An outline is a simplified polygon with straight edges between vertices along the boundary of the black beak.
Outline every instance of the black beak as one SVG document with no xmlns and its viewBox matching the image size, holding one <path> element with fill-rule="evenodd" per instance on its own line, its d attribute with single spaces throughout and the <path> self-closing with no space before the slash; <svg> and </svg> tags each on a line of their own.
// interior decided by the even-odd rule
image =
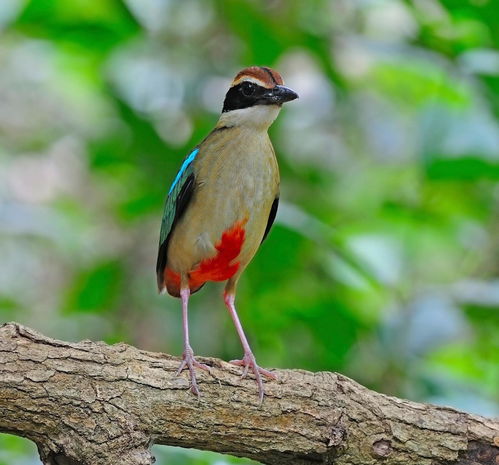
<svg viewBox="0 0 499 465">
<path fill-rule="evenodd" d="M 274 88 L 270 89 L 262 95 L 262 100 L 264 100 L 266 104 L 282 104 L 294 100 L 298 98 L 298 94 L 291 89 L 287 87 L 279 85 L 276 85 Z"/>
</svg>

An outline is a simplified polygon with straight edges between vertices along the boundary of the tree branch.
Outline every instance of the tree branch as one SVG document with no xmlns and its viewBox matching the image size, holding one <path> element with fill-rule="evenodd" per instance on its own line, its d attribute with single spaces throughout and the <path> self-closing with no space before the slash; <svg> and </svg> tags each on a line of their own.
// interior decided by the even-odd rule
<svg viewBox="0 0 499 465">
<path fill-rule="evenodd" d="M 50 339 L 15 323 L 0 326 L 0 431 L 19 435 L 36 441 L 43 463 L 53 465 L 150 465 L 154 460 L 149 450 L 151 442 L 216 451 L 252 458 L 266 464 L 339 464 L 367 465 L 380 463 L 429 465 L 470 464 L 497 465 L 499 461 L 499 422 L 447 408 L 421 404 L 386 396 L 369 390 L 339 374 L 325 372 L 315 373 L 299 370 L 277 370 L 279 381 L 266 383 L 266 397 L 263 405 L 259 406 L 256 386 L 253 379 L 240 380 L 240 369 L 219 360 L 208 358 L 202 360 L 212 367 L 212 374 L 198 372 L 202 396 L 199 401 L 189 392 L 186 375 L 174 376 L 180 360 L 168 355 L 146 352 L 124 344 L 109 345 L 87 341 L 70 343 Z"/>
</svg>

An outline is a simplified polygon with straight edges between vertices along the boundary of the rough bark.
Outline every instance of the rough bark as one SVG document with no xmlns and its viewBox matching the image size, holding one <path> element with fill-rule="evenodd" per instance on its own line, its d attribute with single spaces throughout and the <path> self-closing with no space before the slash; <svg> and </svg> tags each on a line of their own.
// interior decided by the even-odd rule
<svg viewBox="0 0 499 465">
<path fill-rule="evenodd" d="M 19 435 L 36 441 L 43 463 L 53 465 L 149 465 L 154 461 L 149 449 L 151 442 L 216 451 L 252 458 L 266 464 L 342 464 L 365 465 L 376 464 L 459 465 L 468 464 L 497 465 L 499 461 L 499 422 L 447 408 L 415 403 L 374 392 L 339 374 L 325 372 L 315 373 L 299 370 L 276 370 L 279 381 L 266 383 L 266 397 L 263 405 L 259 405 L 256 387 L 253 379 L 241 380 L 238 368 L 216 359 L 201 359 L 212 367 L 212 374 L 198 372 L 202 396 L 200 401 L 189 392 L 186 375 L 174 376 L 180 359 L 168 355 L 146 352 L 124 344 L 109 345 L 87 341 L 70 343 L 50 339 L 12 322 L 0 327 L 0 431 Z"/>
</svg>

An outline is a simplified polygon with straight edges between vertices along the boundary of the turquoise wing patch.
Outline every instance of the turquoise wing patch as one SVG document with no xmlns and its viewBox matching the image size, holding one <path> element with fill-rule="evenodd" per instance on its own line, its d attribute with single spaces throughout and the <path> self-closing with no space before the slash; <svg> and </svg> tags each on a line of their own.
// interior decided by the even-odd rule
<svg viewBox="0 0 499 465">
<path fill-rule="evenodd" d="M 189 190 L 193 188 L 193 162 L 198 154 L 199 152 L 199 148 L 194 148 L 184 160 L 169 190 L 164 209 L 160 234 L 160 245 L 162 245 L 169 235 L 174 225 L 175 220 L 181 212 L 179 210 L 178 200 L 181 200 L 185 195 L 186 188 Z M 186 205 L 183 201 L 181 207 L 185 209 Z"/>
<path fill-rule="evenodd" d="M 187 156 L 183 162 L 181 167 L 174 180 L 169 190 L 168 195 L 170 195 L 181 178 L 188 168 L 191 163 L 193 162 L 199 151 L 199 148 L 196 148 Z"/>
</svg>

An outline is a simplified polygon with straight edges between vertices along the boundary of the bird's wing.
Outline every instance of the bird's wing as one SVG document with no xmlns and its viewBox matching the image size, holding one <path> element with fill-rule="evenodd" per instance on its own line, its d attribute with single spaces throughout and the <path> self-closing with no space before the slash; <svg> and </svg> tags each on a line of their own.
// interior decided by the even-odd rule
<svg viewBox="0 0 499 465">
<path fill-rule="evenodd" d="M 274 200 L 270 211 L 268 220 L 264 234 L 261 242 L 263 242 L 266 238 L 274 222 L 277 213 L 279 201 L 279 197 L 276 197 Z"/>
<path fill-rule="evenodd" d="M 185 211 L 192 196 L 195 184 L 195 180 L 193 162 L 199 151 L 197 147 L 186 157 L 170 188 L 165 204 L 161 226 L 158 256 L 156 268 L 159 289 L 163 289 L 163 275 L 167 260 L 168 243 L 176 222 L 178 221 Z"/>
</svg>

